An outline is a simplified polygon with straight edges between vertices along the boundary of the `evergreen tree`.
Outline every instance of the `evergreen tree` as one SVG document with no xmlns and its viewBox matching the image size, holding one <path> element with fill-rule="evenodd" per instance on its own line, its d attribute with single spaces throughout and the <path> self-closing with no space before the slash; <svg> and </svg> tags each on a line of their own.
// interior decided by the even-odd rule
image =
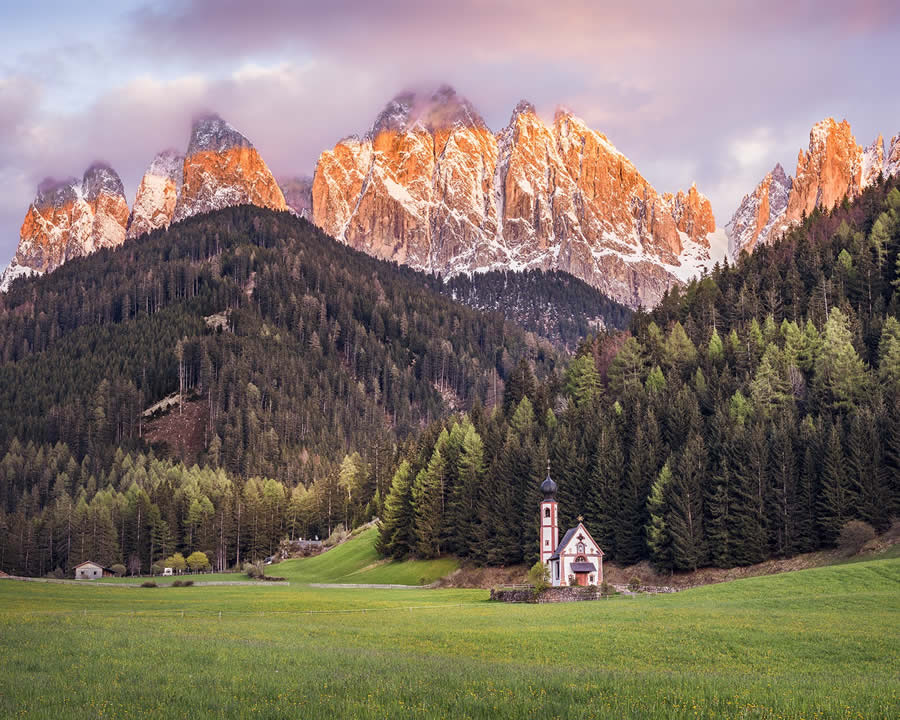
<svg viewBox="0 0 900 720">
<path fill-rule="evenodd" d="M 413 534 L 414 522 L 414 512 L 412 502 L 412 472 L 409 462 L 405 460 L 400 463 L 394 474 L 389 492 L 385 501 L 384 516 L 379 526 L 379 538 L 377 546 L 380 554 L 401 558 L 405 557 L 413 551 L 415 542 Z"/>
<path fill-rule="evenodd" d="M 823 540 L 834 543 L 843 525 L 852 518 L 853 493 L 844 462 L 844 457 L 839 426 L 832 423 L 828 436 L 823 462 L 819 517 L 820 526 Z"/>
</svg>

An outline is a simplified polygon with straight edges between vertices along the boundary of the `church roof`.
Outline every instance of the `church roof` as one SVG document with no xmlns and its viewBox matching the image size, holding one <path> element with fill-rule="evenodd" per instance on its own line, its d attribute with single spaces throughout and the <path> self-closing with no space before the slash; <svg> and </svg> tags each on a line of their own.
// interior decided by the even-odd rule
<svg viewBox="0 0 900 720">
<path fill-rule="evenodd" d="M 557 559 L 559 556 L 562 550 L 568 543 L 574 535 L 578 528 L 577 527 L 573 528 L 570 528 L 563 537 L 550 559 Z"/>
<path fill-rule="evenodd" d="M 593 563 L 589 562 L 575 562 L 570 565 L 570 569 L 574 572 L 596 572 L 597 568 Z"/>
<path fill-rule="evenodd" d="M 551 560 L 558 559 L 561 553 L 571 540 L 575 533 L 581 530 L 593 544 L 596 548 L 598 555 L 605 555 L 599 546 L 581 522 L 577 526 L 568 530 L 565 534 L 552 555 L 550 557 Z"/>
</svg>

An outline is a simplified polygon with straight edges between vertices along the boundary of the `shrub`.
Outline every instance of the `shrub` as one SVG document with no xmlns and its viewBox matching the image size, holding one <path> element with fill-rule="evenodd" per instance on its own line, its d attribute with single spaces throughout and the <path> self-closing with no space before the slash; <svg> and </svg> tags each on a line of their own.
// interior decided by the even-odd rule
<svg viewBox="0 0 900 720">
<path fill-rule="evenodd" d="M 180 573 L 184 571 L 186 567 L 186 561 L 182 554 L 178 552 L 166 559 L 164 562 L 164 567 L 172 567 L 176 573 Z"/>
<path fill-rule="evenodd" d="M 547 567 L 544 563 L 537 561 L 531 568 L 528 573 L 528 578 L 529 582 L 534 588 L 536 592 L 541 592 L 549 586 L 549 571 Z"/>
<path fill-rule="evenodd" d="M 116 577 L 122 577 L 126 572 L 126 567 L 121 564 L 115 564 L 110 567 L 110 569 Z"/>
<path fill-rule="evenodd" d="M 859 551 L 865 544 L 876 537 L 876 532 L 872 526 L 864 521 L 857 520 L 853 520 L 846 523 L 841 529 L 838 539 L 838 547 L 843 550 L 855 553 Z"/>
<path fill-rule="evenodd" d="M 632 592 L 638 592 L 640 589 L 643 583 L 641 578 L 637 576 L 632 576 L 628 584 L 628 589 Z"/>
<path fill-rule="evenodd" d="M 329 537 L 324 541 L 324 545 L 330 547 L 339 544 L 348 538 L 348 534 L 343 523 L 339 523 L 334 529 Z"/>
<path fill-rule="evenodd" d="M 210 563 L 206 553 L 199 551 L 195 551 L 186 559 L 186 563 L 193 573 L 194 572 L 205 570 L 210 567 Z"/>
<path fill-rule="evenodd" d="M 604 597 L 609 596 L 612 592 L 612 588 L 608 582 L 603 581 L 600 586 L 600 592 Z"/>
<path fill-rule="evenodd" d="M 152 564 L 151 567 L 151 575 L 159 575 L 162 573 L 163 567 L 158 564 Z"/>
<path fill-rule="evenodd" d="M 252 579 L 259 579 L 264 577 L 264 570 L 261 563 L 248 563 L 250 562 L 244 564 L 244 573 Z"/>
<path fill-rule="evenodd" d="M 154 588 L 158 587 L 157 583 L 153 581 L 146 581 L 142 583 L 140 587 L 145 588 Z"/>
<path fill-rule="evenodd" d="M 194 582 L 193 580 L 176 580 L 172 583 L 172 587 L 188 587 L 193 586 Z"/>
<path fill-rule="evenodd" d="M 280 582 L 287 581 L 285 577 L 272 576 L 268 576 L 262 575 L 259 579 L 266 581 Z"/>
</svg>

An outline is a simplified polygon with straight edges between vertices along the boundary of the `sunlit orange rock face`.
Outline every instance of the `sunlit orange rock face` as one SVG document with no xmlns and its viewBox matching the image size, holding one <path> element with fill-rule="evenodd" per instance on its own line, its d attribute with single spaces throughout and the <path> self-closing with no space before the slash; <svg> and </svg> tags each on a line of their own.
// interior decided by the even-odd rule
<svg viewBox="0 0 900 720">
<path fill-rule="evenodd" d="M 115 171 L 105 165 L 97 164 L 88 169 L 80 182 L 74 179 L 61 182 L 45 180 L 39 187 L 37 196 L 28 209 L 20 231 L 20 241 L 12 264 L 39 272 L 51 271 L 69 259 L 91 253 L 100 248 L 121 245 L 125 238 L 125 228 L 128 218 L 128 208 L 121 181 Z"/>
<path fill-rule="evenodd" d="M 184 156 L 174 150 L 167 150 L 158 154 L 151 163 L 144 175 L 138 188 L 127 227 L 127 238 L 133 238 L 160 228 L 166 227 L 172 222 L 178 197 L 181 190 L 184 160 Z"/>
<path fill-rule="evenodd" d="M 856 142 L 846 121 L 839 123 L 829 118 L 813 126 L 810 135 L 809 150 L 798 155 L 797 167 L 787 207 L 786 217 L 788 221 L 798 220 L 803 214 L 809 214 L 816 206 L 830 210 L 847 196 L 854 197 L 859 193 L 861 186 L 863 150 Z"/>
<path fill-rule="evenodd" d="M 689 269 L 684 265 L 708 258 L 708 234 L 716 230 L 709 201 L 695 189 L 661 197 L 607 139 L 567 112 L 558 112 L 552 124 L 545 123 L 528 102 L 519 103 L 505 129 L 494 135 L 468 101 L 444 86 L 428 98 L 404 92 L 389 103 L 364 138 L 347 138 L 320 156 L 312 186 L 313 219 L 325 231 L 355 248 L 421 269 L 448 274 L 484 269 L 554 268 L 569 271 L 630 305 L 651 305 Z M 690 259 L 684 255 L 685 244 L 692 245 Z"/>
<path fill-rule="evenodd" d="M 891 176 L 900 171 L 900 146 L 895 145 L 896 137 L 892 139 L 889 153 L 885 153 L 881 135 L 866 149 L 858 145 L 846 120 L 839 122 L 830 117 L 813 126 L 810 135 L 808 151 L 799 151 L 795 176 L 786 178 L 780 164 L 745 198 L 726 227 L 732 254 L 736 255 L 743 250 L 751 251 L 759 244 L 772 241 L 816 208 L 829 210 L 847 198 L 853 199 L 881 176 Z M 893 161 L 892 152 L 898 153 Z"/>
<path fill-rule="evenodd" d="M 277 210 L 286 210 L 286 205 L 283 194 L 271 172 L 257 151 L 247 139 L 231 126 L 216 115 L 207 115 L 195 121 L 188 150 L 184 160 L 181 192 L 177 200 L 173 220 L 178 221 L 190 216 L 240 204 L 252 204 Z"/>
</svg>

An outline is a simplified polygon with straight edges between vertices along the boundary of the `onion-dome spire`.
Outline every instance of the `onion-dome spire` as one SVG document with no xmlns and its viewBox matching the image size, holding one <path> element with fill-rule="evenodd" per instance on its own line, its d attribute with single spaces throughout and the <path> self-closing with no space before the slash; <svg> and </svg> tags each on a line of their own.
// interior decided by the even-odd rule
<svg viewBox="0 0 900 720">
<path fill-rule="evenodd" d="M 540 489 L 544 496 L 544 500 L 555 500 L 555 496 L 558 488 L 557 484 L 550 476 L 550 463 L 548 459 L 547 476 L 540 486 Z"/>
</svg>

